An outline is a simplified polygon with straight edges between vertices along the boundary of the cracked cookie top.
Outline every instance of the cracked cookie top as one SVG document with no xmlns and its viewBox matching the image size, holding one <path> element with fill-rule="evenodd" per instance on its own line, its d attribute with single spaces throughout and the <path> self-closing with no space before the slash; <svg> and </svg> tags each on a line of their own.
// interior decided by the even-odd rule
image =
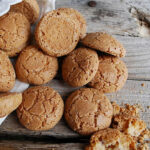
<svg viewBox="0 0 150 150">
<path fill-rule="evenodd" d="M 55 10 L 53 11 L 52 11 L 43 16 L 36 28 L 35 35 L 36 41 L 42 50 L 48 54 L 52 56 L 57 56 L 57 57 L 66 55 L 72 51 L 73 51 L 79 41 L 80 29 L 79 23 L 74 20 L 66 14 L 64 13 L 60 13 Z"/>
<path fill-rule="evenodd" d="M 91 33 L 87 34 L 87 36 L 82 40 L 81 41 L 82 44 L 89 47 L 106 53 L 119 57 L 124 57 L 126 53 L 126 51 L 121 43 L 115 39 L 115 38 L 110 35 L 106 33 L 101 32 L 97 32 L 95 33 Z"/>
<path fill-rule="evenodd" d="M 0 49 L 4 51 L 10 56 L 14 56 L 18 53 L 27 45 L 30 34 L 30 24 L 26 17 L 20 13 L 10 12 L 5 15 L 1 17 L 0 18 Z"/>
<path fill-rule="evenodd" d="M 64 105 L 63 101 L 61 97 L 56 91 L 49 87 L 45 86 L 38 86 L 30 88 L 23 92 L 23 100 L 22 104 L 18 107 L 17 111 L 17 115 L 21 124 L 30 130 L 37 130 L 35 131 L 42 130 L 48 130 L 52 128 L 58 123 L 62 116 L 63 115 Z"/>
<path fill-rule="evenodd" d="M 90 88 L 82 88 L 72 93 L 68 98 L 65 105 L 65 118 L 69 126 L 75 131 L 83 135 L 89 135 L 99 130 L 107 128 L 110 126 L 113 113 L 113 109 L 111 104 L 107 97 L 103 94 L 101 94 L 98 90 Z"/>
<path fill-rule="evenodd" d="M 36 0 L 23 0 L 22 2 L 11 6 L 11 7 L 10 11 L 15 12 L 21 13 L 26 16 L 26 17 L 29 21 L 31 23 L 35 23 L 37 20 L 39 16 L 39 12 L 40 12 L 39 6 Z"/>
<path fill-rule="evenodd" d="M 15 81 L 16 76 L 15 73 L 13 66 L 7 55 L 6 56 L 5 52 L 0 51 L 0 92 L 6 92 L 10 90 L 14 87 Z"/>
<path fill-rule="evenodd" d="M 57 58 L 53 57 L 50 56 L 45 54 L 36 47 L 34 46 L 28 46 L 22 51 L 17 60 L 15 65 L 17 78 L 22 81 L 25 82 L 32 84 L 37 85 L 45 84 L 46 83 L 54 78 L 57 72 L 58 68 L 58 63 Z"/>
<path fill-rule="evenodd" d="M 107 129 L 101 130 L 97 132 L 93 135 L 92 136 L 90 140 L 90 145 L 84 149 L 87 150 L 111 150 L 109 149 L 114 150 L 136 150 L 136 145 L 134 140 L 131 136 L 127 135 L 126 135 L 122 133 L 119 130 L 108 128 Z"/>
<path fill-rule="evenodd" d="M 22 94 L 20 93 L 3 93 L 5 94 L 0 94 L 0 118 L 1 118 L 8 115 L 13 111 L 21 104 L 22 100 Z"/>
<path fill-rule="evenodd" d="M 128 75 L 128 71 L 126 66 L 125 63 L 118 58 L 113 56 L 101 55 L 103 56 L 99 56 L 99 67 L 97 72 L 95 76 L 89 84 L 90 86 L 99 90 L 100 92 L 105 93 L 109 93 L 117 91 L 121 89 L 124 85 L 127 79 Z"/>
<path fill-rule="evenodd" d="M 64 80 L 70 85 L 74 87 L 82 86 L 86 84 L 92 80 L 92 79 L 95 75 L 98 69 L 99 62 L 97 53 L 94 51 L 90 49 L 86 48 L 79 48 L 69 54 L 65 59 L 63 62 L 62 69 L 62 75 Z"/>
</svg>

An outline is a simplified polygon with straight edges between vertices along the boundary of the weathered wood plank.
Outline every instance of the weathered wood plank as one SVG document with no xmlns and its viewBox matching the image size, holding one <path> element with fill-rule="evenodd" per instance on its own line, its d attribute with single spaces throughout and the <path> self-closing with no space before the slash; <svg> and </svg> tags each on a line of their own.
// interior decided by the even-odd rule
<svg viewBox="0 0 150 150">
<path fill-rule="evenodd" d="M 142 117 L 146 122 L 148 125 L 149 128 L 150 126 L 150 109 L 147 108 L 147 106 L 150 106 L 150 82 L 148 81 L 140 81 L 128 80 L 127 83 L 124 88 L 120 91 L 116 93 L 111 94 L 107 94 L 110 100 L 113 101 L 118 101 L 116 102 L 120 104 L 125 103 L 134 104 L 138 104 L 142 105 L 145 111 L 146 112 L 142 112 Z M 48 131 L 38 132 L 30 131 L 21 126 L 18 121 L 15 112 L 8 117 L 8 118 L 0 127 L 0 135 L 4 134 L 11 135 L 19 136 L 20 135 L 24 135 L 42 137 L 47 136 L 45 137 L 65 138 L 76 138 L 81 137 L 76 133 L 69 129 L 64 120 L 62 120 L 52 129 Z M 62 81 L 53 80 L 49 85 L 55 89 L 64 97 L 65 97 L 71 92 L 75 90 L 75 89 L 67 85 Z M 141 86 L 141 85 L 143 82 L 145 86 Z"/>
<path fill-rule="evenodd" d="M 27 141 L 0 141 L 0 150 L 83 150 L 86 144 L 80 143 L 62 143 L 62 144 L 60 143 L 56 144 L 40 143 L 35 142 L 37 143 L 35 143 Z"/>
</svg>

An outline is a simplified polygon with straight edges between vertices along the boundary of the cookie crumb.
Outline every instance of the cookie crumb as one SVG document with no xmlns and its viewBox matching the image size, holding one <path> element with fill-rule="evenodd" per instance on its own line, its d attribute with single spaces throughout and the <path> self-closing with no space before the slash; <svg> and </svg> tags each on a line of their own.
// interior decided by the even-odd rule
<svg viewBox="0 0 150 150">
<path fill-rule="evenodd" d="M 143 83 L 140 85 L 143 87 L 146 85 Z"/>
<path fill-rule="evenodd" d="M 150 106 L 147 106 L 148 109 L 150 109 Z"/>
</svg>

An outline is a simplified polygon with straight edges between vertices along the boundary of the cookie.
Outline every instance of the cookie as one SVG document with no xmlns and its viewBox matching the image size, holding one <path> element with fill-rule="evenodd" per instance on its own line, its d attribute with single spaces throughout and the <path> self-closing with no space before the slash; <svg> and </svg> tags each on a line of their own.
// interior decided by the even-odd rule
<svg viewBox="0 0 150 150">
<path fill-rule="evenodd" d="M 22 51 L 17 60 L 16 63 L 15 67 L 16 71 L 17 78 L 22 81 L 25 82 L 36 85 L 39 85 L 44 84 L 48 82 L 54 78 L 57 72 L 58 68 L 58 63 L 57 58 L 47 55 L 41 51 L 35 46 L 28 46 Z"/>
<path fill-rule="evenodd" d="M 21 13 L 28 19 L 31 24 L 35 23 L 37 20 L 39 16 L 40 10 L 39 6 L 36 0 L 23 0 L 22 2 L 11 6 L 10 11 L 13 12 Z"/>
<path fill-rule="evenodd" d="M 109 56 L 104 55 L 100 56 L 99 57 L 99 67 L 97 72 L 95 76 L 89 84 L 90 86 L 99 90 L 100 92 L 107 93 L 115 92 L 121 89 L 124 85 L 127 79 L 128 75 L 128 71 L 126 66 L 123 61 L 122 61 L 118 58 L 113 56 Z"/>
<path fill-rule="evenodd" d="M 98 69 L 99 62 L 97 53 L 94 51 L 90 49 L 86 48 L 79 48 L 72 52 L 64 59 L 62 67 L 62 76 L 64 80 L 65 81 L 70 85 L 74 87 L 82 86 L 86 84 L 92 80 L 96 73 Z"/>
<path fill-rule="evenodd" d="M 15 72 L 12 64 L 8 57 L 4 52 L 0 51 L 0 92 L 6 92 L 10 90 L 14 87 L 16 75 L 15 76 Z"/>
<path fill-rule="evenodd" d="M 82 15 L 81 13 L 80 13 L 76 10 L 72 8 L 61 8 L 57 9 L 58 13 L 63 13 L 68 15 L 68 17 L 70 17 L 74 20 L 76 20 L 76 22 L 79 22 L 80 28 L 80 39 L 84 38 L 86 34 L 86 27 L 87 29 L 86 25 L 86 21 Z"/>
<path fill-rule="evenodd" d="M 103 52 L 119 57 L 124 57 L 126 53 L 126 51 L 122 44 L 113 37 L 110 35 L 106 33 L 101 32 L 97 32 L 95 33 L 91 33 L 87 34 L 87 36 L 83 39 L 81 41 L 82 44 L 86 46 Z"/>
<path fill-rule="evenodd" d="M 28 20 L 27 20 L 25 16 L 19 13 L 11 12 L 10 12 L 5 15 L 1 17 L 0 18 L 0 49 L 4 51 L 10 56 L 14 56 L 18 53 L 27 45 L 30 35 L 30 24 Z"/>
<path fill-rule="evenodd" d="M 5 94 L 0 94 L 0 118 L 1 118 L 8 115 L 13 111 L 21 104 L 22 100 L 22 94 L 20 93 L 3 93 Z"/>
<path fill-rule="evenodd" d="M 58 13 L 54 10 L 55 11 L 52 11 L 43 16 L 43 17 L 38 24 L 36 28 L 35 35 L 35 37 L 36 41 L 41 49 L 46 53 L 52 56 L 53 56 L 57 57 L 66 55 L 72 51 L 73 51 L 79 41 L 80 29 L 79 23 L 77 23 L 67 15 Z"/>
<path fill-rule="evenodd" d="M 90 144 L 89 146 L 84 149 L 86 150 L 109 150 L 107 149 L 112 150 L 136 150 L 136 144 L 132 137 L 131 137 L 128 135 L 126 135 L 120 132 L 119 130 L 108 128 L 109 129 L 101 130 L 97 132 L 93 135 L 92 136 L 90 140 Z"/>
<path fill-rule="evenodd" d="M 134 106 L 126 105 L 125 108 L 123 107 L 120 108 L 120 112 L 113 117 L 113 120 L 112 127 L 121 131 L 121 132 L 125 132 L 123 133 L 128 134 L 134 137 L 137 137 L 141 135 L 141 133 L 143 133 L 146 129 L 146 123 L 142 120 L 139 118 L 139 114 Z"/>
<path fill-rule="evenodd" d="M 62 116 L 63 115 L 64 105 L 63 101 L 61 97 L 56 91 L 49 87 L 43 86 L 36 86 L 38 87 L 34 87 L 30 88 L 23 92 L 23 100 L 22 104 L 18 107 L 17 111 L 17 115 L 21 124 L 25 127 L 30 130 L 40 131 L 41 130 L 48 130 L 52 128 L 58 123 Z"/>
<path fill-rule="evenodd" d="M 65 105 L 65 118 L 68 124 L 72 129 L 80 134 L 85 135 L 89 135 L 99 130 L 107 128 L 110 126 L 113 113 L 113 109 L 111 104 L 107 97 L 99 92 L 98 90 L 90 88 L 82 88 L 72 93 L 68 98 Z"/>
</svg>

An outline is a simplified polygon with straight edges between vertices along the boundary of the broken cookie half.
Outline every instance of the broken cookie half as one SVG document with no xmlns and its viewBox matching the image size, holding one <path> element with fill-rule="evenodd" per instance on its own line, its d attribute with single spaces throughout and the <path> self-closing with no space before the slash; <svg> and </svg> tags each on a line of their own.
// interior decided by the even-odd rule
<svg viewBox="0 0 150 150">
<path fill-rule="evenodd" d="M 90 145 L 85 148 L 85 150 L 136 150 L 136 144 L 134 140 L 130 135 L 126 135 L 118 130 L 116 129 L 106 128 L 108 129 L 101 130 L 97 132 L 91 137 L 90 141 Z"/>
</svg>

